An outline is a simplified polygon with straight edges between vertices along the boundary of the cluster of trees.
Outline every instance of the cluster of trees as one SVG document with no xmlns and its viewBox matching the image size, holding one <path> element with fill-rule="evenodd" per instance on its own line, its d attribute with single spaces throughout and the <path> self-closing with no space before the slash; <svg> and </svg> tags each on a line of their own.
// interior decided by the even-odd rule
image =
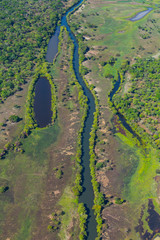
<svg viewBox="0 0 160 240">
<path fill-rule="evenodd" d="M 24 148 L 23 150 L 22 145 L 20 137 L 14 142 L 16 143 L 12 143 L 10 142 L 6 143 L 3 149 L 0 149 L 0 159 L 6 158 L 5 157 L 5 155 L 8 154 L 9 151 L 11 151 L 23 153 L 24 152 Z"/>
<path fill-rule="evenodd" d="M 131 86 L 127 93 L 125 93 L 122 97 L 121 92 L 113 97 L 114 103 L 119 112 L 121 112 L 132 126 L 135 131 L 144 138 L 146 142 L 151 142 L 155 146 L 160 147 L 160 128 L 159 130 L 160 106 L 160 59 L 148 58 L 150 59 L 143 59 L 137 58 L 136 63 L 129 67 L 129 71 L 132 77 L 130 81 L 131 81 Z"/>
<path fill-rule="evenodd" d="M 61 168 L 62 167 L 57 167 L 53 169 L 55 172 L 55 176 L 57 179 L 61 179 L 62 178 L 63 172 Z"/>
<path fill-rule="evenodd" d="M 25 83 L 33 74 L 34 69 L 37 63 L 40 63 L 45 57 L 48 43 L 50 38 L 53 34 L 58 20 L 60 19 L 62 14 L 65 10 L 65 0 L 49 1 L 45 0 L 43 1 L 29 0 L 31 1 L 17 0 L 10 1 L 2 0 L 1 3 L 1 17 L 2 21 L 0 23 L 1 32 L 0 35 L 0 44 L 1 52 L 0 61 L 1 65 L 0 76 L 0 98 L 1 102 L 16 91 L 21 89 L 21 85 Z"/>
<path fill-rule="evenodd" d="M 139 28 L 140 36 L 144 39 L 146 39 L 151 38 L 152 34 L 152 33 L 156 27 L 159 31 L 159 27 L 156 23 L 156 20 L 154 19 L 149 18 L 147 21 L 147 24 L 139 25 L 138 28 Z"/>
<path fill-rule="evenodd" d="M 44 62 L 37 66 L 34 72 L 34 76 L 33 76 L 28 89 L 28 92 L 26 104 L 25 123 L 24 131 L 23 131 L 22 135 L 28 135 L 31 129 L 32 129 L 38 126 L 35 120 L 34 111 L 34 105 L 35 87 L 36 83 L 40 77 L 41 76 L 46 77 L 48 80 L 50 84 L 51 88 L 51 109 L 53 113 L 52 116 L 52 122 L 53 124 L 55 120 L 57 115 L 57 106 L 56 101 L 57 103 L 56 94 L 56 89 L 51 76 L 48 72 L 49 64 L 46 62 Z"/>
<path fill-rule="evenodd" d="M 152 28 L 146 25 L 147 26 L 138 26 L 138 27 L 141 31 L 140 35 L 143 39 L 147 39 L 151 37 L 152 32 Z"/>
<path fill-rule="evenodd" d="M 64 214 L 64 212 L 62 211 L 57 211 L 53 213 L 52 214 L 52 219 L 51 217 L 52 222 L 49 226 L 48 224 L 48 230 L 53 232 L 59 229 L 61 224 L 61 219 Z"/>
</svg>

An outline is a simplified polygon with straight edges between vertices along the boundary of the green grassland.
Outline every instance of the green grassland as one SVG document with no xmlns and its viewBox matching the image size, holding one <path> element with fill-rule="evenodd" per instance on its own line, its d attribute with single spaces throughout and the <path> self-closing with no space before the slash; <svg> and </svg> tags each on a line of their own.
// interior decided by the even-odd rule
<svg viewBox="0 0 160 240">
<path fill-rule="evenodd" d="M 131 160 L 127 162 L 126 163 L 127 164 L 126 168 L 130 167 L 134 168 L 131 170 L 132 174 L 131 176 L 130 171 L 126 171 L 125 181 L 124 182 L 126 183 L 123 192 L 124 197 L 130 201 L 133 204 L 139 205 L 139 203 L 141 203 L 146 202 L 148 198 L 157 197 L 156 190 L 156 183 L 154 179 L 154 178 L 157 174 L 156 175 L 156 170 L 160 168 L 159 155 L 159 151 L 154 149 L 152 146 L 148 146 L 147 153 L 144 153 L 143 149 L 139 148 L 137 148 L 137 146 L 133 144 L 133 141 L 130 142 L 127 137 L 119 133 L 116 134 L 121 141 L 127 145 L 127 149 L 130 149 L 131 153 L 129 159 Z M 124 165 L 122 164 L 125 169 L 125 164 Z M 123 163 L 123 159 L 122 157 L 122 161 Z"/>
<path fill-rule="evenodd" d="M 134 22 L 127 20 L 132 16 L 134 16 L 137 12 L 142 11 L 147 9 L 151 5 L 145 4 L 142 5 L 138 4 L 130 5 L 127 1 L 123 2 L 115 2 L 115 4 L 108 3 L 105 1 L 100 4 L 93 4 L 91 9 L 90 5 L 93 3 L 87 5 L 83 10 L 83 13 L 76 14 L 75 17 L 73 16 L 72 20 L 77 27 L 79 28 L 79 32 L 86 36 L 90 37 L 90 39 L 86 41 L 88 46 L 92 47 L 97 45 L 100 46 L 106 46 L 108 49 L 105 50 L 104 54 L 107 58 L 111 55 L 115 56 L 116 54 L 120 54 L 121 58 L 134 56 L 134 58 L 137 53 L 143 55 L 150 49 L 145 49 L 143 53 L 138 51 L 138 47 L 142 44 L 144 48 L 153 47 L 155 46 L 149 46 L 152 45 L 147 42 L 149 41 L 144 41 L 140 37 L 138 26 L 146 23 L 148 19 L 156 17 L 155 9 L 141 20 Z M 159 38 L 159 34 L 156 30 L 152 35 L 153 41 L 157 42 L 158 36 Z M 157 17 L 156 21 L 158 27 L 159 20 Z M 78 16 L 78 20 L 76 25 L 77 14 Z M 135 47 L 135 49 L 131 48 Z"/>
</svg>

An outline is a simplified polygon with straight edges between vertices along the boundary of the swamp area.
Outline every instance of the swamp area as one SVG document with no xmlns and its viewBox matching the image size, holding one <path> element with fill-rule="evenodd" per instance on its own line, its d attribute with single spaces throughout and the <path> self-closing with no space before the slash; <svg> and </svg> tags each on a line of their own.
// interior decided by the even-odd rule
<svg viewBox="0 0 160 240">
<path fill-rule="evenodd" d="M 1 26 L 3 30 L 2 39 L 2 58 L 0 98 L 0 207 L 0 239 L 9 240 L 59 240 L 95 239 L 110 240 L 158 240 L 160 236 L 160 93 L 160 61 L 159 57 L 160 45 L 159 41 L 160 33 L 160 6 L 158 0 L 129 0 L 125 1 L 89 0 L 79 2 L 75 0 L 63 1 L 40 1 L 30 0 L 24 4 L 23 0 L 15 1 L 9 6 L 6 0 L 2 0 L 2 21 Z M 74 57 L 75 51 L 77 55 L 77 63 Z M 56 43 L 54 48 L 51 43 Z M 79 204 L 84 203 L 84 208 Z M 10 15 L 8 20 L 6 14 Z"/>
</svg>

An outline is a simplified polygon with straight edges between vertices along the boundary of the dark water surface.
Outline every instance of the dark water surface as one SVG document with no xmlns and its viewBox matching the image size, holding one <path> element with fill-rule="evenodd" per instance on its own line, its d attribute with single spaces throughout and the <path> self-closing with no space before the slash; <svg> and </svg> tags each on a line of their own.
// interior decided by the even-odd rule
<svg viewBox="0 0 160 240">
<path fill-rule="evenodd" d="M 116 81 L 112 90 L 110 93 L 110 99 L 112 102 L 112 99 L 114 95 L 118 90 L 120 86 L 121 80 L 119 73 L 118 76 L 118 80 Z"/>
<path fill-rule="evenodd" d="M 145 16 L 151 11 L 152 11 L 153 8 L 148 8 L 148 10 L 143 11 L 137 14 L 137 15 L 130 19 L 132 21 L 136 21 L 141 19 Z"/>
<path fill-rule="evenodd" d="M 66 19 L 67 15 L 80 5 L 83 1 L 84 0 L 81 0 L 74 6 L 69 10 L 66 13 L 62 18 L 61 21 L 61 26 L 65 26 L 73 42 L 74 46 L 73 64 L 73 68 L 75 72 L 76 77 L 78 81 L 82 87 L 85 95 L 87 96 L 89 109 L 87 118 L 85 122 L 84 133 L 83 131 L 82 138 L 82 159 L 83 173 L 82 177 L 83 181 L 83 185 L 84 191 L 80 197 L 80 202 L 83 202 L 87 210 L 89 216 L 88 220 L 87 231 L 88 235 L 86 239 L 89 240 L 93 240 L 96 238 L 97 234 L 96 228 L 97 224 L 95 220 L 93 209 L 92 211 L 94 196 L 91 180 L 89 162 L 90 159 L 89 154 L 89 141 L 91 129 L 93 123 L 95 108 L 94 98 L 90 91 L 86 86 L 83 80 L 80 75 L 79 70 L 79 65 L 78 44 L 76 38 L 72 32 L 71 31 Z M 54 35 L 51 39 L 49 43 L 46 58 L 47 61 L 52 63 L 54 58 L 56 55 L 58 51 L 58 38 L 60 30 L 60 27 L 57 27 Z M 42 89 L 41 89 L 36 86 L 37 87 L 37 91 L 43 91 L 43 86 Z M 41 109 L 42 115 L 44 110 Z M 39 80 L 38 80 L 38 86 L 39 84 Z"/>
<path fill-rule="evenodd" d="M 154 200 L 150 199 L 148 201 L 148 216 L 145 220 L 147 221 L 149 227 L 152 231 L 151 232 L 147 230 L 145 232 L 143 224 L 144 226 L 144 224 L 142 219 L 144 214 L 144 210 L 145 208 L 146 207 L 142 206 L 141 215 L 140 217 L 138 226 L 135 229 L 137 233 L 138 231 L 142 240 L 151 240 L 155 239 L 154 236 L 158 233 L 160 233 L 160 215 L 155 211 L 153 201 Z"/>
<path fill-rule="evenodd" d="M 35 91 L 34 106 L 35 118 L 39 127 L 41 128 L 46 126 L 50 123 L 51 123 L 52 114 L 51 107 L 51 91 L 49 81 L 44 77 L 40 77 L 37 82 L 35 87 Z"/>
<path fill-rule="evenodd" d="M 59 41 L 58 38 L 60 31 L 60 27 L 58 26 L 57 25 L 55 33 L 50 40 L 48 46 L 47 50 L 46 59 L 48 62 L 53 63 L 53 59 L 54 59 L 58 51 L 58 45 Z"/>
</svg>

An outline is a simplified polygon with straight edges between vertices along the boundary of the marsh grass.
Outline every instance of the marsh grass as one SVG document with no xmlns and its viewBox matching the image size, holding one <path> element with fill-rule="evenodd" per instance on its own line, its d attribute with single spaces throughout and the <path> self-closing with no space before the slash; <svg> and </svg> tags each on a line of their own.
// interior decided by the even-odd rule
<svg viewBox="0 0 160 240">
<path fill-rule="evenodd" d="M 39 202 L 41 195 L 44 190 L 44 180 L 48 166 L 49 156 L 47 150 L 52 144 L 56 141 L 59 130 L 58 126 L 56 123 L 55 126 L 48 127 L 43 129 L 33 130 L 32 134 L 27 138 L 23 140 L 23 147 L 25 152 L 23 154 L 10 152 L 7 156 L 7 158 L 0 162 L 1 178 L 6 179 L 8 182 L 9 189 L 7 192 L 8 196 L 4 194 L 4 198 L 0 200 L 0 219 L 4 222 L 7 212 L 16 211 L 19 215 L 17 221 L 18 221 L 17 225 L 19 230 L 13 239 L 15 240 L 26 239 L 30 239 L 31 230 L 35 219 L 35 215 L 37 210 L 37 202 Z M 16 205 L 12 203 L 14 197 Z M 1 232 L 2 230 L 2 225 L 0 224 Z M 16 219 L 18 217 L 12 216 Z"/>
<path fill-rule="evenodd" d="M 67 186 L 64 191 L 62 196 L 58 204 L 60 205 L 62 210 L 64 213 L 63 217 L 62 215 L 61 226 L 62 226 L 59 233 L 59 236 L 61 240 L 66 240 L 67 238 L 67 230 L 71 228 L 69 225 L 71 224 L 72 225 L 74 221 L 78 218 L 78 204 L 74 195 L 72 191 L 70 186 Z M 77 239 L 78 234 L 78 232 L 76 236 L 77 229 L 73 226 L 72 233 L 73 239 Z M 69 208 L 69 212 L 68 210 Z"/>
<path fill-rule="evenodd" d="M 124 198 L 128 200 L 133 204 L 134 204 L 138 205 L 139 203 L 143 204 L 144 203 L 149 199 L 147 198 L 154 198 L 157 196 L 156 189 L 156 183 L 154 179 L 156 175 L 156 170 L 160 165 L 158 158 L 158 151 L 152 147 L 151 146 L 147 148 L 145 152 L 142 148 L 138 148 L 131 139 L 129 139 L 123 135 L 119 133 L 117 135 L 121 140 L 127 144 L 134 157 L 134 162 L 131 161 L 126 164 L 128 164 L 132 166 L 132 170 L 127 173 L 129 174 L 125 176 L 125 180 L 126 184 L 123 191 L 124 195 Z M 128 151 L 128 158 L 131 159 L 131 153 L 130 155 Z M 122 161 L 124 161 L 123 158 Z"/>
</svg>

